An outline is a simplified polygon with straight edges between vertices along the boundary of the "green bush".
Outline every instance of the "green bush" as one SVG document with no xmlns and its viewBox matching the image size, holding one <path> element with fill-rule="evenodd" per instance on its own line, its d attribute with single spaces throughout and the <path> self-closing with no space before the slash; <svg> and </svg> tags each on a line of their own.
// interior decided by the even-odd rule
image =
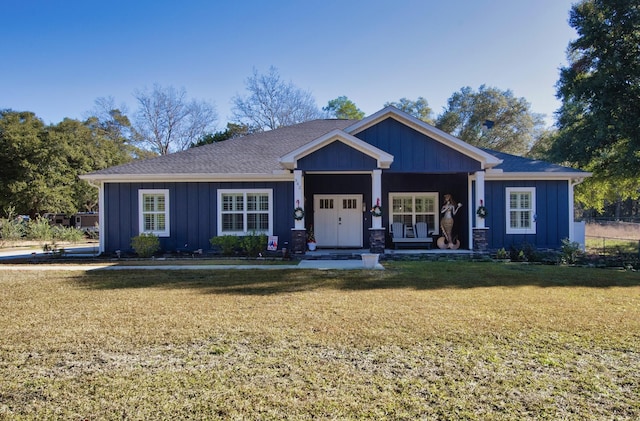
<svg viewBox="0 0 640 421">
<path fill-rule="evenodd" d="M 53 236 L 52 228 L 48 219 L 41 216 L 38 216 L 35 220 L 31 220 L 27 225 L 27 230 L 26 234 L 28 239 L 33 240 L 45 241 L 52 240 Z"/>
<path fill-rule="evenodd" d="M 212 246 L 219 246 L 222 250 L 223 255 L 228 256 L 233 255 L 236 249 L 240 248 L 240 241 L 239 237 L 232 235 L 224 235 L 211 238 L 210 242 Z"/>
<path fill-rule="evenodd" d="M 74 243 L 82 241 L 85 238 L 84 231 L 74 227 L 69 227 L 55 226 L 51 228 L 53 240 L 70 242 Z"/>
<path fill-rule="evenodd" d="M 561 259 L 563 264 L 573 264 L 577 263 L 579 259 L 583 254 L 580 244 L 576 242 L 572 242 L 568 238 L 562 239 L 561 253 L 562 251 Z"/>
<path fill-rule="evenodd" d="M 136 236 L 131 239 L 131 246 L 139 257 L 146 258 L 153 256 L 153 254 L 160 250 L 160 242 L 158 237 L 151 233 L 141 233 L 140 235 Z"/>
<path fill-rule="evenodd" d="M 26 233 L 25 225 L 21 221 L 9 219 L 0 219 L 0 238 L 4 241 L 13 241 L 20 240 Z"/>
<path fill-rule="evenodd" d="M 268 237 L 263 234 L 259 234 L 252 232 L 251 234 L 244 237 L 243 238 L 241 243 L 243 248 L 246 252 L 248 256 L 255 257 L 259 255 L 262 251 L 266 250 Z"/>
</svg>

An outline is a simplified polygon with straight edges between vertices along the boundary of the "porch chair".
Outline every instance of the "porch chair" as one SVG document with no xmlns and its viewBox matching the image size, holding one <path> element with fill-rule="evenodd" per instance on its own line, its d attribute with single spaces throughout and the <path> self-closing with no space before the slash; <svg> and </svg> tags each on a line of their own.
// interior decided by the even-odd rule
<svg viewBox="0 0 640 421">
<path fill-rule="evenodd" d="M 425 222 L 417 222 L 415 225 L 415 234 L 416 238 L 428 238 L 428 224 Z"/>
<path fill-rule="evenodd" d="M 392 238 L 395 239 L 404 238 L 405 234 L 404 233 L 404 223 L 400 222 L 393 222 L 392 225 Z"/>
</svg>

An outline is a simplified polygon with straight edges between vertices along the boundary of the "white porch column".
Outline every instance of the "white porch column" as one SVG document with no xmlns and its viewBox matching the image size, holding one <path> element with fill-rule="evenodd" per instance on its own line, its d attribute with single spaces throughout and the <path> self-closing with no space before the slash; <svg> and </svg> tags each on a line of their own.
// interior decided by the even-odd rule
<svg viewBox="0 0 640 421">
<path fill-rule="evenodd" d="M 382 179 L 381 181 L 382 169 L 376 169 L 372 171 L 372 201 L 371 208 L 380 200 L 381 205 L 383 201 L 381 197 L 382 193 Z M 372 217 L 372 228 L 376 229 L 382 228 L 382 217 Z"/>
<path fill-rule="evenodd" d="M 486 206 L 485 195 L 485 171 L 479 171 L 475 173 L 476 177 L 475 193 L 476 199 L 475 210 L 480 206 Z M 477 228 L 485 228 L 485 219 L 480 217 L 476 215 L 475 224 Z"/>
<path fill-rule="evenodd" d="M 304 209 L 305 213 L 307 212 L 304 201 L 304 185 L 303 174 L 301 170 L 294 170 L 294 187 L 293 191 L 294 195 L 294 204 L 293 208 L 300 207 Z M 295 224 L 294 229 L 305 229 L 305 217 L 301 220 L 294 220 Z"/>
</svg>

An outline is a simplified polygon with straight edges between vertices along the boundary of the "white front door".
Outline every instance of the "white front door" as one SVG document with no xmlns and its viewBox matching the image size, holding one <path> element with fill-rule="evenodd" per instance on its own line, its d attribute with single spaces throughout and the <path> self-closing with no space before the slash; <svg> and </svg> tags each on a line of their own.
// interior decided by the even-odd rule
<svg viewBox="0 0 640 421">
<path fill-rule="evenodd" d="M 317 244 L 320 247 L 347 247 L 362 248 L 362 195 L 314 195 L 314 231 Z"/>
</svg>

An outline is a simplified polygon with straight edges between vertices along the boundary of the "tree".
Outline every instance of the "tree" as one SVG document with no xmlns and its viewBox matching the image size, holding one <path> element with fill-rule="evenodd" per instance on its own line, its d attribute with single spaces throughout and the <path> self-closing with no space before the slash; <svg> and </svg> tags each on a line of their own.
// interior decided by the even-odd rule
<svg viewBox="0 0 640 421">
<path fill-rule="evenodd" d="M 217 116 L 214 106 L 203 101 L 187 100 L 185 89 L 176 90 L 172 87 L 164 88 L 156 83 L 152 91 L 136 91 L 135 96 L 138 102 L 139 108 L 136 114 L 136 130 L 140 135 L 141 143 L 160 155 L 165 155 L 171 152 L 185 149 L 206 133 L 211 131 L 215 124 Z"/>
<path fill-rule="evenodd" d="M 75 213 L 78 209 L 87 210 L 95 209 L 97 202 L 97 190 L 77 178 L 80 174 L 127 162 L 132 159 L 128 149 L 122 143 L 110 139 L 95 123 L 95 118 L 82 122 L 70 119 L 66 119 L 54 126 L 47 126 L 31 112 L 2 111 L 0 115 L 0 199 L 0 210 L 14 208 L 16 212 L 33 216 L 47 212 Z"/>
<path fill-rule="evenodd" d="M 557 85 L 557 96 L 563 102 L 557 114 L 558 137 L 550 149 L 549 155 L 554 161 L 581 167 L 595 174 L 579 187 L 590 192 L 585 195 L 588 205 L 602 209 L 602 199 L 613 200 L 636 199 L 638 195 L 640 180 L 637 170 L 640 165 L 640 64 L 640 4 L 635 0 L 584 0 L 573 5 L 570 13 L 569 24 L 578 32 L 578 38 L 568 45 L 568 65 L 560 69 L 560 76 Z"/>
<path fill-rule="evenodd" d="M 218 131 L 214 133 L 209 133 L 202 136 L 196 143 L 192 143 L 190 147 L 197 147 L 205 145 L 219 142 L 239 137 L 250 134 L 249 127 L 243 124 L 227 123 L 227 128 L 223 131 Z"/>
<path fill-rule="evenodd" d="M 403 97 L 397 102 L 386 102 L 383 107 L 392 106 L 417 118 L 429 124 L 433 124 L 432 113 L 432 109 L 430 108 L 426 99 L 422 97 L 418 97 L 418 99 L 414 101 L 408 99 Z"/>
<path fill-rule="evenodd" d="M 436 126 L 441 129 L 475 146 L 518 155 L 524 155 L 534 143 L 543 129 L 544 124 L 542 116 L 531 112 L 529 103 L 523 98 L 516 98 L 510 90 L 504 91 L 482 85 L 476 93 L 469 87 L 464 87 L 449 98 L 447 107 L 437 120 Z"/>
<path fill-rule="evenodd" d="M 341 96 L 337 98 L 330 100 L 326 106 L 321 109 L 330 116 L 339 119 L 347 119 L 360 120 L 364 117 L 365 113 L 356 106 L 354 102 L 353 102 L 345 96 Z"/>
<path fill-rule="evenodd" d="M 259 74 L 255 68 L 252 75 L 246 79 L 245 85 L 249 94 L 245 96 L 236 96 L 232 99 L 233 105 L 232 111 L 234 119 L 239 123 L 248 125 L 252 131 L 259 131 L 270 130 L 285 126 L 289 126 L 321 117 L 321 113 L 317 106 L 311 93 L 298 88 L 291 82 L 284 82 L 275 67 L 271 66 L 267 74 Z"/>
</svg>

